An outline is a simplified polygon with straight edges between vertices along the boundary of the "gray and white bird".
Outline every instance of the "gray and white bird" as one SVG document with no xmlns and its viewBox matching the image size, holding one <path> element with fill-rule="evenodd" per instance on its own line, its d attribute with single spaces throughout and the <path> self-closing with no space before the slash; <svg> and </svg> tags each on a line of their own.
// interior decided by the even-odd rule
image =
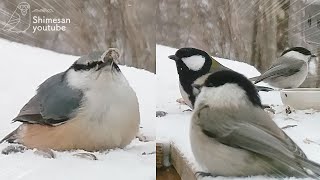
<svg viewBox="0 0 320 180">
<path fill-rule="evenodd" d="M 13 123 L 17 121 L 22 123 L 17 129 L 5 137 L 1 142 L 18 143 L 23 145 L 28 148 L 47 149 L 51 149 L 61 151 L 65 150 L 80 149 L 88 151 L 97 151 L 115 148 L 122 148 L 129 144 L 135 137 L 138 134 L 140 118 L 138 101 L 135 93 L 115 62 L 120 56 L 118 49 L 111 48 L 104 52 L 94 52 L 80 58 L 68 69 L 64 72 L 54 75 L 43 82 L 39 87 L 36 94 L 21 110 L 17 117 L 13 119 Z"/>
<path fill-rule="evenodd" d="M 273 63 L 268 70 L 258 77 L 250 78 L 255 84 L 259 82 L 263 81 L 275 87 L 280 88 L 296 88 L 300 86 L 304 81 L 307 77 L 308 73 L 308 66 L 309 62 L 312 58 L 317 57 L 310 52 L 310 51 L 305 48 L 301 47 L 294 47 L 284 51 L 274 64 Z"/>
<path fill-rule="evenodd" d="M 200 93 L 197 97 L 195 103 L 195 107 L 191 122 L 190 131 L 190 138 L 192 150 L 196 160 L 207 172 L 201 172 L 200 175 L 229 176 L 243 176 L 266 175 L 274 176 L 279 178 L 295 176 L 296 177 L 315 177 L 319 178 L 320 170 L 320 165 L 308 159 L 304 153 L 285 132 L 280 129 L 271 118 L 268 113 L 263 110 L 259 96 L 253 84 L 245 76 L 233 71 L 224 70 L 212 74 L 207 78 L 203 84 L 195 85 L 200 88 Z"/>
</svg>

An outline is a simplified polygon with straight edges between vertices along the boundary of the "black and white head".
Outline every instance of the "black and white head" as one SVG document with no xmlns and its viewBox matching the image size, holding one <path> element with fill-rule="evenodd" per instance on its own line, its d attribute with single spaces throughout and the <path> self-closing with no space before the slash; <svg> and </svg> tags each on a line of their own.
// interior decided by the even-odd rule
<svg viewBox="0 0 320 180">
<path fill-rule="evenodd" d="M 203 84 L 194 84 L 193 86 L 201 91 L 197 97 L 195 105 L 196 109 L 201 102 L 201 104 L 205 103 L 211 107 L 220 108 L 230 108 L 235 109 L 241 106 L 248 106 L 248 105 L 256 107 L 262 108 L 261 100 L 257 91 L 255 87 L 250 80 L 248 80 L 245 76 L 234 71 L 227 70 L 223 70 L 210 74 Z"/>
<path fill-rule="evenodd" d="M 212 63 L 212 59 L 206 52 L 199 49 L 193 48 L 181 48 L 173 55 L 172 55 L 168 57 L 176 62 L 176 63 L 178 74 L 181 76 L 183 76 L 188 79 L 192 79 L 194 80 L 199 77 L 209 72 Z"/>
<path fill-rule="evenodd" d="M 89 89 L 93 84 L 102 83 L 107 83 L 108 79 L 113 79 L 111 78 L 115 76 L 122 75 L 120 69 L 116 63 L 120 57 L 120 53 L 118 49 L 114 48 L 109 48 L 106 52 L 99 51 L 93 52 L 87 55 L 81 57 L 66 71 L 65 76 L 68 82 L 68 84 L 75 88 L 80 89 Z"/>
<path fill-rule="evenodd" d="M 306 62 L 310 61 L 313 57 L 317 57 L 311 53 L 308 49 L 301 47 L 293 47 L 291 48 L 286 50 L 280 55 L 282 56 L 292 58 L 300 59 Z"/>
</svg>

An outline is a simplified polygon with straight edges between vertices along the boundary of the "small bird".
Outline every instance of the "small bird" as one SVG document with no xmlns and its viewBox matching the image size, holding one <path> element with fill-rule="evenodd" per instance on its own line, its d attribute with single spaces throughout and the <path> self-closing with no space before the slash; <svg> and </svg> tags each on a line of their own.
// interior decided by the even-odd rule
<svg viewBox="0 0 320 180">
<path fill-rule="evenodd" d="M 21 32 L 25 32 L 30 27 L 31 23 L 31 16 L 30 7 L 29 3 L 25 2 L 20 2 L 22 3 L 19 3 L 15 10 L 12 14 L 10 18 L 2 29 L 2 30 L 7 31 L 19 33 Z"/>
<path fill-rule="evenodd" d="M 196 80 L 199 81 L 205 80 L 207 76 L 214 72 L 222 70 L 231 70 L 221 64 L 204 51 L 199 49 L 193 48 L 182 48 L 176 51 L 175 55 L 171 55 L 168 57 L 176 62 L 177 71 L 179 76 L 179 84 L 180 92 L 185 103 L 192 109 L 195 101 L 196 93 L 197 90 L 192 87 L 192 85 Z M 258 90 L 263 90 L 268 91 L 273 89 L 261 86 L 256 88 L 260 89 Z"/>
<path fill-rule="evenodd" d="M 317 56 L 312 54 L 308 49 L 301 47 L 294 47 L 284 51 L 275 63 L 271 65 L 271 66 L 268 70 L 258 77 L 250 78 L 255 84 L 263 81 L 275 87 L 280 88 L 297 88 L 303 83 L 306 78 L 308 74 L 308 66 L 309 62 L 312 58 Z"/>
<path fill-rule="evenodd" d="M 242 75 L 236 72 L 227 70 L 223 70 L 212 74 L 205 80 L 203 84 L 196 84 L 200 88 L 200 92 L 195 102 L 195 108 L 192 117 L 190 129 L 190 139 L 192 150 L 196 160 L 207 172 L 199 172 L 199 175 L 230 176 L 246 176 L 263 175 L 274 176 L 279 178 L 290 177 L 315 177 L 319 178 L 320 170 L 320 165 L 308 159 L 305 154 L 297 144 L 283 131 L 279 128 L 271 118 L 268 113 L 263 110 L 260 98 L 256 89 L 252 82 Z"/>
<path fill-rule="evenodd" d="M 22 122 L 22 124 L 14 131 L 5 137 L 0 143 L 6 141 L 10 143 L 16 143 L 21 144 L 28 148 L 45 149 L 50 149 L 59 151 L 80 149 L 88 151 L 100 151 L 115 148 L 122 148 L 129 144 L 135 137 L 139 129 L 140 118 L 138 101 L 135 93 L 123 75 L 115 61 L 120 57 L 119 50 L 114 48 L 110 48 L 104 52 L 94 52 L 80 58 L 64 72 L 54 75 L 43 82 L 39 87 L 36 94 L 21 110 L 17 117 L 13 119 L 13 122 Z"/>
</svg>

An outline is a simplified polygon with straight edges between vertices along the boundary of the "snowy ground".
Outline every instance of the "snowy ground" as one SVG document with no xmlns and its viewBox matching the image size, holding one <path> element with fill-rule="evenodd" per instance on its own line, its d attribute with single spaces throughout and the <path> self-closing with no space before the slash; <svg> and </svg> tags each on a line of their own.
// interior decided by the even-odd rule
<svg viewBox="0 0 320 180">
<path fill-rule="evenodd" d="M 32 149 L 27 152 L 7 155 L 0 154 L 0 179 L 5 180 L 16 180 L 21 179 L 28 180 L 47 179 L 45 180 L 56 179 L 75 179 L 80 180 L 97 179 L 155 179 L 155 141 L 147 142 L 141 142 L 136 139 L 124 149 L 118 149 L 112 150 L 107 153 L 94 153 L 98 159 L 97 161 L 82 159 L 72 156 L 73 152 L 55 152 L 57 156 L 56 159 L 47 159 L 34 154 Z M 33 96 L 38 85 L 51 76 L 67 69 L 78 57 L 60 54 L 45 50 L 7 41 L 0 39 L 0 60 L 1 64 L 0 79 L 0 100 L 1 113 L 0 118 L 0 139 L 15 129 L 20 123 L 15 123 L 11 124 L 11 120 L 16 116 L 22 106 Z M 146 136 L 155 140 L 155 125 L 154 121 L 155 111 L 155 75 L 143 70 L 121 66 L 120 68 L 136 92 L 139 100 L 141 117 L 141 132 Z M 8 146 L 7 142 L 0 145 L 0 150 Z"/>
<path fill-rule="evenodd" d="M 175 53 L 176 49 L 171 48 L 159 45 L 158 44 L 156 49 L 157 67 L 157 111 L 164 111 L 168 113 L 165 117 L 157 118 L 157 131 L 156 135 L 158 141 L 172 142 L 180 149 L 197 171 L 201 171 L 201 169 L 193 157 L 189 141 L 189 125 L 191 116 L 191 112 L 182 112 L 189 107 L 177 103 L 176 100 L 181 97 L 179 90 L 178 77 L 174 61 L 168 59 L 168 56 Z M 288 115 L 285 112 L 285 106 L 282 104 L 279 92 L 271 92 L 267 93 L 264 92 L 260 93 L 263 104 L 273 104 L 276 111 L 274 118 L 275 122 L 281 127 L 288 125 L 298 125 L 295 127 L 285 129 L 285 131 L 304 151 L 311 160 L 320 163 L 320 135 L 319 131 L 320 125 L 320 113 L 312 110 L 296 111 Z M 228 67 L 249 77 L 252 77 L 260 74 L 255 68 L 247 64 L 229 60 L 217 58 L 219 62 Z M 252 179 L 265 179 L 265 177 L 252 177 Z M 215 179 L 224 179 L 226 178 L 219 177 Z M 262 83 L 258 85 L 267 85 Z M 239 179 L 246 179 L 244 178 L 236 178 Z"/>
</svg>

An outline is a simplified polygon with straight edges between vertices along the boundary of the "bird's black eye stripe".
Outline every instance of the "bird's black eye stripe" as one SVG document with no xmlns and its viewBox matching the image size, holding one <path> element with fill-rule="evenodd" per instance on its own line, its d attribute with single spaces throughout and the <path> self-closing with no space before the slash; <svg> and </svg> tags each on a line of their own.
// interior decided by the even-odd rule
<svg viewBox="0 0 320 180">
<path fill-rule="evenodd" d="M 72 68 L 76 71 L 81 70 L 89 70 L 95 67 L 97 66 L 95 65 L 99 65 L 103 63 L 102 61 L 94 61 L 92 62 L 91 62 L 85 65 L 86 64 L 73 64 Z"/>
</svg>

